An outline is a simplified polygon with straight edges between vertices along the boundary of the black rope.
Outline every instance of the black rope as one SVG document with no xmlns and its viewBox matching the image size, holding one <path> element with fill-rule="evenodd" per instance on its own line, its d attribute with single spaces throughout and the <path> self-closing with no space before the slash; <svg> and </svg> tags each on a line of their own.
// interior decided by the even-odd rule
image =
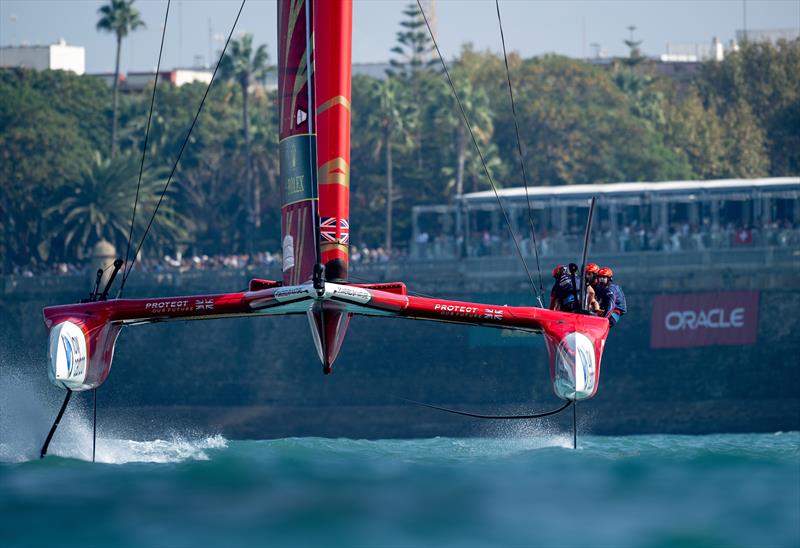
<svg viewBox="0 0 800 548">
<path fill-rule="evenodd" d="M 225 54 L 245 4 L 247 0 L 242 0 L 241 4 L 234 22 L 214 70 L 212 77 L 206 89 L 198 109 L 179 151 L 178 155 L 166 182 L 153 213 L 149 221 L 145 231 L 137 247 L 134 255 L 131 259 L 131 263 L 129 269 L 124 273 L 120 289 L 118 294 L 121 294 L 122 290 L 133 267 L 154 220 L 162 203 L 167 190 L 176 171 L 183 153 L 202 110 L 207 97 L 213 84 L 222 60 Z"/>
<path fill-rule="evenodd" d="M 537 296 L 540 306 L 544 308 L 541 297 L 544 293 L 543 282 L 541 270 L 537 243 L 535 229 L 532 217 L 532 208 L 529 195 L 527 176 L 523 156 L 520 133 L 513 92 L 507 55 L 502 22 L 499 5 L 499 0 L 495 0 L 502 45 L 512 112 L 516 132 L 517 146 L 524 186 L 527 204 L 529 225 L 530 227 L 540 286 L 540 292 Z"/>
<path fill-rule="evenodd" d="M 40 451 L 40 459 L 42 459 L 46 456 L 49 446 L 62 418 L 73 393 L 71 389 L 67 388 L 65 398 L 55 419 L 51 427 Z"/>
<path fill-rule="evenodd" d="M 156 92 L 165 37 L 171 0 L 167 0 L 167 4 L 158 59 L 151 98 L 151 102 L 146 127 L 139 172 L 129 234 L 123 268 L 123 280 L 127 267 L 138 202 L 147 148 Z M 122 292 L 121 286 L 116 297 L 120 297 Z"/>
<path fill-rule="evenodd" d="M 92 457 L 92 462 L 95 462 L 96 448 L 96 437 L 97 415 L 97 387 L 92 390 L 93 394 L 93 434 Z"/>
<path fill-rule="evenodd" d="M 573 449 L 577 449 L 577 426 L 576 409 L 576 405 L 573 405 Z"/>
<path fill-rule="evenodd" d="M 562 406 L 556 409 L 540 413 L 528 415 L 486 415 L 456 410 L 399 397 L 400 400 L 420 406 L 442 411 L 454 414 L 476 418 L 484 419 L 503 420 L 512 420 L 535 419 L 554 415 L 559 413 L 571 405 L 573 401 L 569 400 Z"/>
<path fill-rule="evenodd" d="M 458 95 L 446 64 L 434 36 L 428 20 L 419 0 L 417 0 L 417 4 L 425 22 L 452 91 L 471 137 L 474 146 L 480 158 L 484 170 L 493 190 L 504 217 L 516 249 L 537 299 L 541 302 L 537 292 L 537 288 L 521 250 L 519 243 L 511 225 L 510 220 L 501 200 L 494 182 L 470 124 L 464 108 Z"/>
</svg>

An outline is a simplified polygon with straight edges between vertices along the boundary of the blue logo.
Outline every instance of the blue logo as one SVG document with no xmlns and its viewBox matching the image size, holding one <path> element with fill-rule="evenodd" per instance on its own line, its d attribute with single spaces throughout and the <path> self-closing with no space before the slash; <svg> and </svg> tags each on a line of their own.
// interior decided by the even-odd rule
<svg viewBox="0 0 800 548">
<path fill-rule="evenodd" d="M 72 363 L 73 357 L 73 353 L 72 346 L 70 342 L 68 337 L 62 335 L 61 338 L 65 348 L 67 363 L 67 367 L 68 373 L 71 372 Z"/>
</svg>

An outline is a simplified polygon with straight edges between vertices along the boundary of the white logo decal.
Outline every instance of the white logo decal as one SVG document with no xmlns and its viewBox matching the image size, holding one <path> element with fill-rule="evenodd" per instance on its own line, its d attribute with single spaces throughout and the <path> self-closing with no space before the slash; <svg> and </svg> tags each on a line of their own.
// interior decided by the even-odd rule
<svg viewBox="0 0 800 548">
<path fill-rule="evenodd" d="M 677 311 L 672 311 L 667 314 L 664 320 L 667 331 L 695 330 L 702 328 L 720 329 L 735 328 L 740 328 L 744 326 L 744 315 L 745 309 L 740 307 L 732 310 L 727 317 L 724 308 L 715 308 L 707 311 L 705 310 L 695 311 L 691 310 Z"/>
<path fill-rule="evenodd" d="M 368 303 L 371 299 L 371 293 L 367 290 L 362 288 L 343 286 L 337 286 L 333 292 L 333 296 L 339 296 L 348 300 L 358 302 L 362 304 Z"/>
<path fill-rule="evenodd" d="M 277 289 L 274 294 L 274 298 L 280 302 L 297 300 L 297 299 L 308 296 L 308 291 L 314 288 L 310 285 L 304 285 L 300 286 L 294 286 Z"/>
<path fill-rule="evenodd" d="M 214 300 L 209 298 L 210 299 L 197 299 L 195 302 L 195 310 L 214 310 Z"/>
<path fill-rule="evenodd" d="M 484 309 L 484 319 L 503 320 L 503 309 Z"/>
<path fill-rule="evenodd" d="M 192 310 L 189 304 L 190 300 L 174 300 L 172 301 L 153 301 L 145 304 L 145 311 L 161 313 L 168 312 L 179 312 Z"/>
<path fill-rule="evenodd" d="M 49 350 L 50 360 L 48 374 L 52 382 L 60 382 L 67 386 L 74 388 L 79 387 L 84 381 L 87 369 L 87 344 L 85 336 L 81 328 L 77 325 L 69 321 L 64 321 L 51 329 L 50 336 L 50 346 Z"/>
<path fill-rule="evenodd" d="M 307 120 L 307 113 L 301 109 L 298 109 L 296 117 L 296 125 L 299 125 Z"/>
<path fill-rule="evenodd" d="M 282 247 L 283 263 L 282 269 L 284 272 L 294 267 L 295 263 L 294 256 L 293 239 L 290 234 L 284 237 L 283 243 Z"/>
<path fill-rule="evenodd" d="M 480 316 L 479 308 L 475 307 L 463 306 L 456 305 L 436 304 L 433 309 L 440 312 L 444 316 L 478 317 Z"/>
</svg>

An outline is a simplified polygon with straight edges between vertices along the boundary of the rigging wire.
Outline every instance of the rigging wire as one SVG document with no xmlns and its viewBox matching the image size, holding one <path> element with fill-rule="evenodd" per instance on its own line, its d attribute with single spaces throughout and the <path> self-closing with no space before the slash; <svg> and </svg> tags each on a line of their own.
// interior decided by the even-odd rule
<svg viewBox="0 0 800 548">
<path fill-rule="evenodd" d="M 210 81 L 203 96 L 196 114 L 191 124 L 174 163 L 149 222 L 132 258 L 129 269 L 124 273 L 118 295 L 121 295 L 123 289 L 128 277 L 133 269 L 135 262 L 163 201 L 167 190 L 176 171 L 183 153 L 198 119 L 211 88 L 214 82 L 221 63 L 236 27 L 246 1 L 242 0 L 241 4 L 236 17 L 216 65 Z"/>
<path fill-rule="evenodd" d="M 532 210 L 529 193 L 529 189 L 523 154 L 519 127 L 515 104 L 508 60 L 507 55 L 502 22 L 499 5 L 499 0 L 495 0 L 497 14 L 501 37 L 505 67 L 510 98 L 513 119 L 515 128 L 518 152 L 526 197 L 529 223 L 531 233 L 539 280 L 540 293 L 537 296 L 540 306 L 544 308 L 541 297 L 544 293 L 543 283 L 537 242 L 535 229 L 532 217 Z"/>
<path fill-rule="evenodd" d="M 158 59 L 153 86 L 150 106 L 143 145 L 135 197 L 126 251 L 123 268 L 123 284 L 128 261 L 135 221 L 137 206 L 139 198 L 145 160 L 153 111 L 160 68 L 171 0 L 167 0 L 167 4 L 163 27 Z M 121 296 L 122 286 L 118 292 L 117 297 Z"/>
<path fill-rule="evenodd" d="M 459 415 L 482 419 L 503 420 L 517 420 L 543 418 L 557 414 L 564 410 L 575 402 L 571 400 L 567 400 L 565 404 L 558 408 L 549 411 L 527 415 L 486 415 L 456 410 L 404 398 L 398 397 L 400 400 L 420 406 Z"/>
<path fill-rule="evenodd" d="M 429 32 L 431 39 L 436 50 L 448 81 L 470 135 L 471 139 L 480 159 L 485 173 L 490 183 L 504 217 L 516 249 L 537 299 L 541 303 L 537 288 L 521 250 L 517 237 L 511 225 L 509 217 L 500 197 L 493 179 L 489 171 L 486 161 L 478 144 L 465 110 L 458 95 L 446 64 L 435 38 L 427 17 L 421 5 L 420 0 L 417 0 L 417 4 Z"/>
</svg>

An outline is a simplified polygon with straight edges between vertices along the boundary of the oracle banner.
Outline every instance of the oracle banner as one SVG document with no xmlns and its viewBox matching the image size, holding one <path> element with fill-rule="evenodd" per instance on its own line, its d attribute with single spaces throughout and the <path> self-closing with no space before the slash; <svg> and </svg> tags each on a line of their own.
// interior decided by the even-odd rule
<svg viewBox="0 0 800 548">
<path fill-rule="evenodd" d="M 653 302 L 651 324 L 651 348 L 671 348 L 719 345 L 747 345 L 756 343 L 757 335 L 759 292 L 717 292 L 677 295 L 657 295 Z"/>
</svg>

